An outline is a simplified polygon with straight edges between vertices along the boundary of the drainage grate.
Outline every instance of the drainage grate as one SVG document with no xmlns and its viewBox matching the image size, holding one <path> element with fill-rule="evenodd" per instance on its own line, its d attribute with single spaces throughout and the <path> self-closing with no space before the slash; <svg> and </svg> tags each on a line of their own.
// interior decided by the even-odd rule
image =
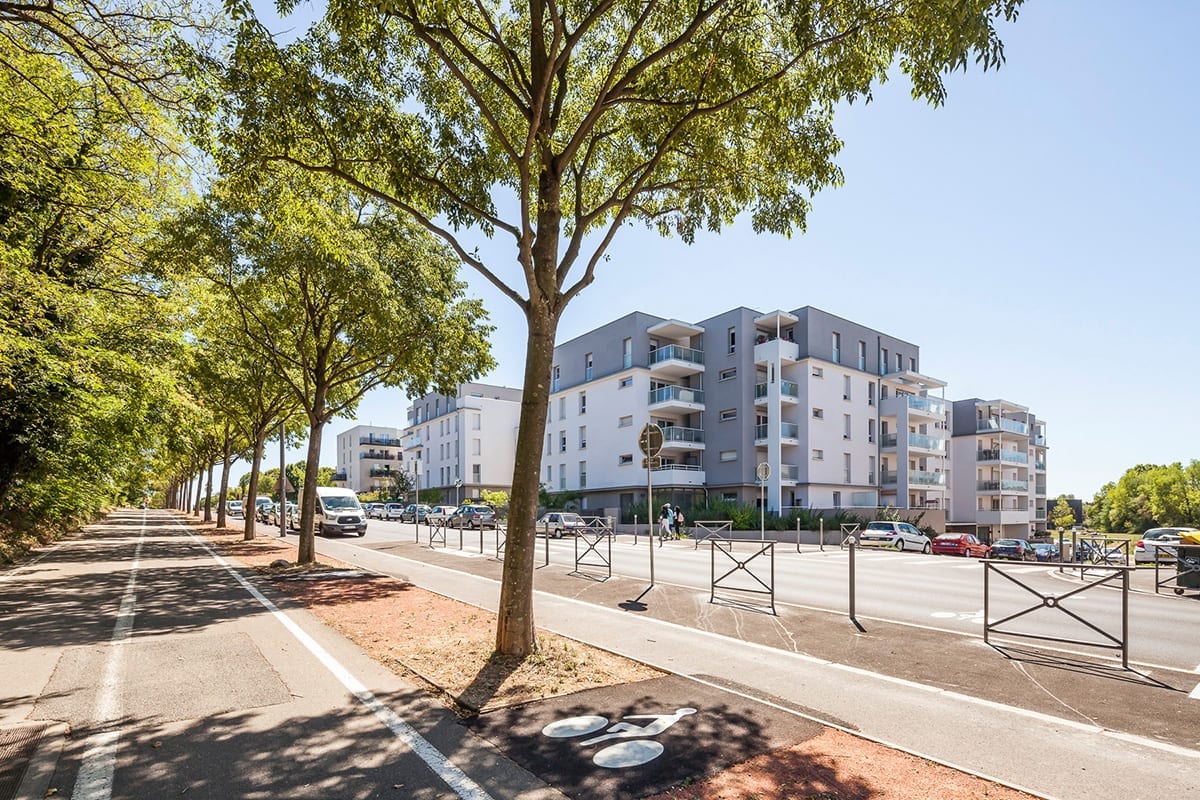
<svg viewBox="0 0 1200 800">
<path fill-rule="evenodd" d="M 26 725 L 6 729 L 0 728 L 0 800 L 12 800 L 17 794 L 29 763 L 36 751 L 42 735 L 47 726 L 43 725 Z"/>
</svg>

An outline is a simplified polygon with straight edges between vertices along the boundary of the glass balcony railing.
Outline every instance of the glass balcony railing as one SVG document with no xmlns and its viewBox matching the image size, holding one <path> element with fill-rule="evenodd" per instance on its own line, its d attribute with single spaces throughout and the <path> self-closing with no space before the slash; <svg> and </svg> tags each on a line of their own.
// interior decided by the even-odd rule
<svg viewBox="0 0 1200 800">
<path fill-rule="evenodd" d="M 359 444 L 362 445 L 395 446 L 401 446 L 401 440 L 396 438 L 379 436 L 367 436 L 365 437 L 359 437 Z"/>
<path fill-rule="evenodd" d="M 799 392 L 799 387 L 797 383 L 792 381 L 783 380 L 780 384 L 780 390 L 782 395 L 786 397 L 798 398 Z M 756 383 L 754 396 L 756 400 L 767 397 L 767 385 L 764 381 L 763 383 Z"/>
<path fill-rule="evenodd" d="M 673 402 L 704 404 L 704 391 L 676 385 L 669 385 L 649 392 L 648 403 L 652 405 L 660 403 Z"/>
<path fill-rule="evenodd" d="M 930 414 L 942 416 L 946 415 L 947 405 L 945 401 L 933 398 L 910 395 L 906 397 L 906 402 L 909 408 L 920 410 Z"/>
<path fill-rule="evenodd" d="M 1027 465 L 1029 461 L 1028 454 L 1020 451 L 1005 449 L 991 448 L 977 451 L 977 461 L 1000 461 L 1008 463 Z"/>
<path fill-rule="evenodd" d="M 664 445 L 670 442 L 691 443 L 704 443 L 704 429 L 689 428 L 676 426 L 666 426 L 661 428 L 663 435 Z"/>
<path fill-rule="evenodd" d="M 1046 461 L 1042 460 L 1038 460 L 1040 461 L 1035 461 L 1035 467 L 1037 470 L 1044 471 L 1046 470 Z"/>
<path fill-rule="evenodd" d="M 359 460 L 377 460 L 390 461 L 395 460 L 394 456 L 390 453 L 370 451 L 371 452 L 359 453 Z"/>
<path fill-rule="evenodd" d="M 886 448 L 893 448 L 897 447 L 898 440 L 897 438 L 897 434 L 893 433 L 888 433 L 881 436 L 881 447 Z"/>
<path fill-rule="evenodd" d="M 895 470 L 883 470 L 881 473 L 881 485 L 892 485 L 898 483 L 898 472 Z"/>
<path fill-rule="evenodd" d="M 649 362 L 651 366 L 666 360 L 680 360 L 700 365 L 704 365 L 704 351 L 677 345 L 667 345 L 655 349 L 650 352 Z"/>
<path fill-rule="evenodd" d="M 908 481 L 910 485 L 933 486 L 944 486 L 946 482 L 946 474 L 915 470 L 908 471 Z"/>
<path fill-rule="evenodd" d="M 1028 482 L 1016 480 L 981 480 L 977 482 L 977 491 L 996 492 L 1028 492 Z"/>
<path fill-rule="evenodd" d="M 1003 418 L 988 418 L 986 419 L 977 420 L 977 432 L 983 432 L 999 430 L 1010 432 L 1024 436 L 1028 434 L 1028 425 L 1019 421 Z"/>
<path fill-rule="evenodd" d="M 754 431 L 754 437 L 756 441 L 766 440 L 768 437 L 768 424 L 756 424 Z"/>
<path fill-rule="evenodd" d="M 923 449 L 939 451 L 944 451 L 946 446 L 945 439 L 940 438 L 924 434 L 914 433 L 908 433 L 908 444 L 912 447 L 918 447 Z"/>
<path fill-rule="evenodd" d="M 780 468 L 780 474 L 781 480 L 790 481 L 799 481 L 799 467 L 796 465 L 782 464 Z"/>
<path fill-rule="evenodd" d="M 780 426 L 781 438 L 798 439 L 799 437 L 799 425 L 796 423 L 783 422 Z"/>
<path fill-rule="evenodd" d="M 335 482 L 346 482 L 348 479 L 348 474 L 344 471 L 336 472 L 331 476 L 331 480 Z"/>
</svg>

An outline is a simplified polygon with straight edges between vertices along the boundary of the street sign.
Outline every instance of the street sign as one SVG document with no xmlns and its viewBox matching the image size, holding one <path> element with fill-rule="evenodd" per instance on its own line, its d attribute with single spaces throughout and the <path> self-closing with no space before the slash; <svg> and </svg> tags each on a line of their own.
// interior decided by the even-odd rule
<svg viewBox="0 0 1200 800">
<path fill-rule="evenodd" d="M 290 480 L 285 475 L 283 479 L 285 486 L 285 491 L 288 493 L 295 493 L 296 489 Z M 274 491 L 278 494 L 280 491 L 280 482 L 278 479 L 274 486 Z"/>
<path fill-rule="evenodd" d="M 756 468 L 756 476 L 761 481 L 765 481 L 770 477 L 771 471 L 770 464 L 766 462 L 760 462 Z"/>
<path fill-rule="evenodd" d="M 658 456 L 650 456 L 642 458 L 642 467 L 648 469 L 659 469 L 662 465 L 662 457 Z"/>
<path fill-rule="evenodd" d="M 639 435 L 638 441 L 640 450 L 647 456 L 657 456 L 662 449 L 663 441 L 663 433 L 661 428 L 657 425 L 653 423 L 649 423 L 644 426 Z"/>
</svg>

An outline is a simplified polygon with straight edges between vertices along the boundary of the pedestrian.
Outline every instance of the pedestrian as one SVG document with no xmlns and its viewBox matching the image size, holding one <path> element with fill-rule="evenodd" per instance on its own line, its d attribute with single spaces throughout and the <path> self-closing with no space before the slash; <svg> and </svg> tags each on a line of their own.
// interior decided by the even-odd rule
<svg viewBox="0 0 1200 800">
<path fill-rule="evenodd" d="M 682 511 L 679 506 L 674 506 L 674 530 L 675 538 L 677 539 L 682 537 L 684 529 L 684 516 Z"/>
<path fill-rule="evenodd" d="M 660 540 L 670 538 L 672 531 L 673 513 L 669 503 L 665 503 L 662 507 L 659 518 L 660 524 Z"/>
</svg>

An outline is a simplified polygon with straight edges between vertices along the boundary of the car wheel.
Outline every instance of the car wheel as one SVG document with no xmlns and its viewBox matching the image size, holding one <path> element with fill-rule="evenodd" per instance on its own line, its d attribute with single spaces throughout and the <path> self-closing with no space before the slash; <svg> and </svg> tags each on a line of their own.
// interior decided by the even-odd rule
<svg viewBox="0 0 1200 800">
<path fill-rule="evenodd" d="M 960 554 L 964 557 L 970 557 L 971 553 L 970 549 L 968 548 L 964 548 L 963 552 Z"/>
<path fill-rule="evenodd" d="M 904 543 L 903 539 L 897 539 L 896 546 L 897 551 L 901 552 L 905 550 Z"/>
<path fill-rule="evenodd" d="M 561 539 L 563 535 L 562 529 L 558 529 L 556 528 L 553 533 L 553 538 L 557 539 Z"/>
<path fill-rule="evenodd" d="M 931 545 L 927 543 L 926 543 L 922 549 L 922 553 L 927 554 L 931 553 Z"/>
<path fill-rule="evenodd" d="M 365 529 L 357 533 L 357 535 L 360 537 L 364 537 L 366 532 L 366 530 Z"/>
</svg>

